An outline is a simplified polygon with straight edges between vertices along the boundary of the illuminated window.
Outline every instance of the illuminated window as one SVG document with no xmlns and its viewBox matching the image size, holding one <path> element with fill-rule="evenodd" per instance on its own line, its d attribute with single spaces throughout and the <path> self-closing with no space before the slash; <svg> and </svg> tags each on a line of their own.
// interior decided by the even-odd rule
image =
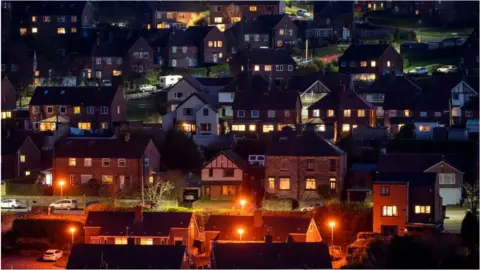
<svg viewBox="0 0 480 270">
<path fill-rule="evenodd" d="M 250 6 L 249 9 L 251 11 L 257 11 L 257 7 L 255 6 Z"/>
<path fill-rule="evenodd" d="M 358 110 L 357 114 L 359 118 L 360 117 L 365 117 L 365 110 Z"/>
<path fill-rule="evenodd" d="M 40 124 L 40 131 L 54 131 L 56 128 L 56 124 L 54 123 L 43 122 L 41 123 Z"/>
<path fill-rule="evenodd" d="M 26 156 L 24 155 L 20 155 L 20 161 L 21 163 L 25 163 L 26 161 Z"/>
<path fill-rule="evenodd" d="M 382 209 L 381 216 L 387 217 L 398 216 L 397 206 L 382 206 Z"/>
<path fill-rule="evenodd" d="M 127 238 L 125 237 L 115 237 L 115 245 L 127 245 Z"/>
<path fill-rule="evenodd" d="M 66 32 L 65 28 L 57 28 L 57 34 L 65 34 Z"/>
<path fill-rule="evenodd" d="M 84 158 L 84 167 L 91 167 L 92 165 L 92 159 L 90 158 Z"/>
<path fill-rule="evenodd" d="M 36 16 L 32 16 L 32 22 L 36 22 L 37 21 L 37 17 Z"/>
<path fill-rule="evenodd" d="M 71 33 L 77 33 L 77 28 L 73 27 L 72 29 L 71 27 Z"/>
<path fill-rule="evenodd" d="M 91 128 L 91 123 L 87 122 L 79 122 L 78 124 L 78 128 L 84 130 L 90 130 Z"/>
<path fill-rule="evenodd" d="M 410 111 L 411 110 L 404 110 L 404 114 L 406 117 L 410 117 L 411 116 Z"/>
<path fill-rule="evenodd" d="M 307 178 L 306 181 L 306 187 L 304 187 L 308 190 L 315 190 L 316 188 L 316 182 L 315 178 Z"/>
<path fill-rule="evenodd" d="M 272 70 L 272 66 L 270 65 L 265 65 L 265 66 L 264 70 L 267 71 L 271 71 Z"/>
<path fill-rule="evenodd" d="M 274 191 L 275 187 L 275 178 L 271 177 L 269 177 L 268 180 L 268 186 L 269 190 Z"/>
<path fill-rule="evenodd" d="M 263 125 L 263 133 L 267 133 L 273 131 L 274 129 L 274 125 Z"/>
<path fill-rule="evenodd" d="M 249 131 L 255 131 L 256 129 L 256 125 L 249 125 Z"/>
<path fill-rule="evenodd" d="M 222 23 L 223 19 L 222 17 L 215 17 L 214 20 L 215 23 Z"/>
<path fill-rule="evenodd" d="M 317 126 L 317 130 L 321 132 L 325 132 L 326 128 L 327 127 L 323 124 Z"/>
<path fill-rule="evenodd" d="M 330 189 L 332 190 L 336 190 L 336 178 L 331 178 L 329 179 L 330 185 Z"/>
<path fill-rule="evenodd" d="M 415 213 L 418 214 L 430 214 L 431 212 L 430 206 L 425 206 L 415 205 Z"/>
<path fill-rule="evenodd" d="M 350 125 L 348 124 L 343 124 L 342 127 L 342 131 L 346 132 L 350 131 Z"/>
<path fill-rule="evenodd" d="M 420 14 L 419 10 L 415 10 L 415 15 L 419 15 Z"/>
<path fill-rule="evenodd" d="M 101 125 L 101 129 L 108 129 L 108 122 L 102 122 Z"/>
<path fill-rule="evenodd" d="M 367 61 L 361 61 L 360 64 L 361 67 L 367 67 Z"/>
<path fill-rule="evenodd" d="M 279 29 L 279 35 L 284 35 L 285 34 L 285 30 L 283 29 Z"/>
<path fill-rule="evenodd" d="M 290 190 L 290 178 L 285 177 L 281 177 L 279 180 L 279 189 L 282 190 Z"/>
<path fill-rule="evenodd" d="M 113 182 L 113 176 L 111 175 L 102 175 L 102 183 L 107 184 L 112 184 Z"/>
<path fill-rule="evenodd" d="M 153 245 L 153 239 L 151 238 L 141 238 L 140 244 L 143 245 Z"/>
<path fill-rule="evenodd" d="M 391 62 L 389 61 L 387 61 L 387 67 L 390 67 L 391 66 Z"/>
<path fill-rule="evenodd" d="M 208 47 L 213 47 L 213 41 L 208 41 Z"/>
<path fill-rule="evenodd" d="M 371 67 L 375 67 L 376 65 L 376 61 L 371 61 Z"/>
<path fill-rule="evenodd" d="M 76 166 L 76 158 L 69 158 L 69 166 Z"/>
<path fill-rule="evenodd" d="M 236 186 L 232 185 L 222 185 L 222 196 L 235 196 L 236 194 Z"/>
<path fill-rule="evenodd" d="M 357 125 L 352 125 L 352 128 L 355 129 L 359 126 Z"/>
<path fill-rule="evenodd" d="M 335 113 L 334 115 L 334 110 L 328 110 L 327 112 L 327 116 L 330 117 L 334 117 Z"/>
<path fill-rule="evenodd" d="M 29 176 L 31 174 L 30 171 L 25 171 L 25 176 Z"/>
<path fill-rule="evenodd" d="M 232 131 L 245 131 L 245 125 L 232 125 Z"/>
<path fill-rule="evenodd" d="M 154 180 L 154 177 L 153 176 L 149 176 L 149 179 L 148 180 L 150 184 L 153 184 Z"/>
<path fill-rule="evenodd" d="M 232 23 L 236 23 L 241 21 L 241 17 L 231 17 L 231 21 Z"/>
<path fill-rule="evenodd" d="M 222 47 L 223 46 L 223 42 L 221 41 L 217 41 L 217 47 Z"/>
<path fill-rule="evenodd" d="M 80 114 L 80 110 L 81 112 L 80 107 L 76 106 L 75 108 L 74 106 L 74 114 Z"/>
<path fill-rule="evenodd" d="M 241 69 L 241 71 L 244 71 L 244 66 L 242 64 Z"/>
<path fill-rule="evenodd" d="M 277 47 L 282 47 L 283 45 L 283 41 L 282 40 L 278 40 L 277 43 Z"/>
<path fill-rule="evenodd" d="M 429 125 L 420 125 L 419 127 L 419 131 L 422 132 L 430 132 L 431 128 Z"/>
<path fill-rule="evenodd" d="M 39 30 L 35 27 L 32 27 L 32 33 L 37 33 L 38 31 Z"/>
<path fill-rule="evenodd" d="M 351 110 L 344 110 L 344 117 L 350 117 L 351 115 Z"/>
<path fill-rule="evenodd" d="M 112 72 L 113 76 L 121 76 L 122 75 L 122 71 L 118 70 L 113 70 L 113 74 Z"/>
<path fill-rule="evenodd" d="M 255 65 L 254 67 L 254 71 L 259 71 L 260 69 L 259 65 Z"/>
<path fill-rule="evenodd" d="M 27 34 L 27 28 L 20 28 L 20 35 L 22 35 L 22 36 Z"/>
</svg>

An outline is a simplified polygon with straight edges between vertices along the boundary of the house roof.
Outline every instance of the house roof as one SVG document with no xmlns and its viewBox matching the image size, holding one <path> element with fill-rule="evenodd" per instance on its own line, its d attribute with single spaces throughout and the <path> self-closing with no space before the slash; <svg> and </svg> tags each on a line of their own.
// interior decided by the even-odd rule
<svg viewBox="0 0 480 270">
<path fill-rule="evenodd" d="M 25 12 L 30 15 L 75 15 L 80 16 L 82 13 L 85 6 L 89 2 L 83 1 L 70 1 L 64 2 L 36 1 L 30 1 L 25 4 Z"/>
<path fill-rule="evenodd" d="M 143 39 L 143 37 L 135 38 L 137 37 L 132 37 L 124 39 L 116 39 L 110 42 L 103 42 L 98 45 L 94 45 L 93 50 L 93 56 L 104 57 L 125 57 L 128 51 L 139 39 Z"/>
<path fill-rule="evenodd" d="M 246 73 L 241 73 L 229 84 L 219 92 L 228 92 L 247 91 L 268 92 L 270 87 L 271 90 L 279 90 L 278 85 L 277 87 L 274 83 L 270 83 L 265 77 L 258 75 L 254 75 Z"/>
<path fill-rule="evenodd" d="M 456 169 L 461 170 L 462 160 L 454 155 L 430 154 L 420 154 L 392 153 L 387 154 L 380 154 L 378 161 L 378 172 L 390 174 L 391 173 L 422 173 L 426 170 L 442 161 L 446 162 Z"/>
<path fill-rule="evenodd" d="M 405 76 L 394 76 L 390 74 L 383 76 L 379 77 L 370 87 L 366 88 L 359 88 L 357 92 L 366 93 L 386 93 L 390 91 L 393 92 L 401 92 L 414 93 L 420 91 L 422 89 L 411 80 Z"/>
<path fill-rule="evenodd" d="M 426 173 L 423 172 L 419 173 L 379 173 L 376 178 L 375 182 L 390 182 L 407 183 L 407 182 L 411 185 L 430 185 L 436 181 L 437 173 Z"/>
<path fill-rule="evenodd" d="M 391 46 L 388 44 L 362 44 L 360 45 L 350 45 L 341 57 L 341 60 L 349 61 L 353 60 L 360 61 L 365 60 L 363 61 L 370 60 L 376 60 Z"/>
<path fill-rule="evenodd" d="M 243 169 L 245 160 L 242 158 L 235 152 L 231 149 L 227 149 L 220 152 L 219 154 L 223 154 L 229 159 L 237 165 L 238 167 Z M 216 158 L 215 156 L 212 160 L 215 158 Z"/>
<path fill-rule="evenodd" d="M 290 53 L 285 49 L 244 49 L 237 53 L 234 57 L 233 62 L 236 57 L 243 57 L 249 60 L 249 64 L 260 64 L 264 65 L 275 64 L 289 64 L 294 65 L 297 63 L 293 59 Z"/>
<path fill-rule="evenodd" d="M 197 78 L 193 78 L 196 80 L 202 85 L 208 87 L 212 87 L 225 86 L 231 83 L 235 79 L 232 77 L 225 77 L 217 78 L 203 77 L 199 77 Z"/>
<path fill-rule="evenodd" d="M 235 110 L 292 110 L 296 109 L 299 96 L 297 92 L 291 91 L 285 91 L 275 90 L 269 92 L 247 91 L 240 91 L 235 94 L 235 96 L 232 108 Z"/>
<path fill-rule="evenodd" d="M 96 244 L 75 244 L 72 248 L 66 268 L 69 269 L 96 269 L 107 268 L 103 265 L 108 265 L 108 269 L 180 269 L 182 265 L 186 249 L 185 246 L 173 245 L 116 245 L 104 244 L 100 245 Z"/>
<path fill-rule="evenodd" d="M 133 136 L 127 141 L 122 138 L 109 138 L 87 137 L 74 137 L 62 139 L 55 145 L 55 157 L 70 157 L 74 158 L 76 157 L 80 158 L 84 157 L 95 158 L 141 158 L 151 140 L 150 138 L 137 136 Z"/>
<path fill-rule="evenodd" d="M 309 110 L 316 109 L 333 109 L 338 107 L 340 109 L 354 109 L 358 110 L 367 109 L 373 109 L 372 105 L 357 94 L 353 91 L 340 91 L 342 92 L 329 93 L 316 102 L 308 108 Z"/>
<path fill-rule="evenodd" d="M 317 243 L 215 243 L 212 249 L 213 264 L 215 268 L 222 269 L 328 269 L 332 268 L 330 257 L 327 244 L 319 242 Z"/>
<path fill-rule="evenodd" d="M 215 26 L 190 26 L 185 30 L 185 34 L 187 35 L 189 39 L 193 40 L 196 46 L 200 46 L 207 35 L 212 31 L 219 31 L 217 27 Z"/>
<path fill-rule="evenodd" d="M 323 139 L 313 131 L 306 130 L 300 135 L 296 135 L 290 130 L 287 129 L 280 132 L 278 132 L 272 135 L 267 144 L 267 155 L 272 156 L 310 156 L 314 157 L 327 156 L 327 157 L 334 156 L 344 156 L 346 153 L 336 146 Z"/>
<path fill-rule="evenodd" d="M 117 88 L 113 87 L 67 87 L 57 86 L 53 87 L 47 86 L 37 86 L 31 99 L 30 105 L 64 105 L 95 106 L 110 106 L 118 90 Z"/>
<path fill-rule="evenodd" d="M 5 136 L 5 132 L 2 133 L 4 133 L 2 137 L 1 143 L 2 145 L 1 150 L 1 154 L 2 156 L 7 155 L 15 155 L 16 153 L 23 144 L 27 138 L 29 138 L 28 134 L 22 132 L 20 133 L 11 133 L 7 138 L 3 137 Z"/>
</svg>

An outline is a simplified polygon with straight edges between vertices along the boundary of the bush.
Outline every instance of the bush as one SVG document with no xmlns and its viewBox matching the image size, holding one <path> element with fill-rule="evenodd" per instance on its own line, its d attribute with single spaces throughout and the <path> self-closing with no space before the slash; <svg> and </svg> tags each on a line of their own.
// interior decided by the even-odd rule
<svg viewBox="0 0 480 270">
<path fill-rule="evenodd" d="M 88 215 L 89 212 L 94 212 L 107 211 L 112 212 L 110 211 L 115 211 L 115 208 L 113 204 L 109 203 L 95 203 L 97 204 L 92 204 L 86 207 L 85 206 L 84 213 L 86 215 Z"/>
<path fill-rule="evenodd" d="M 67 229 L 74 226 L 77 230 L 75 235 L 78 239 L 82 239 L 84 232 L 83 230 L 84 226 L 82 222 L 57 219 L 16 219 L 13 224 L 13 230 L 18 240 L 23 238 L 28 239 L 37 239 L 29 242 L 41 241 L 46 242 L 38 239 L 48 239 L 47 243 L 50 243 L 52 246 L 60 248 L 65 246 L 71 242 L 71 235 Z M 37 245 L 36 243 L 31 245 Z"/>
<path fill-rule="evenodd" d="M 6 194 L 9 195 L 38 195 L 42 196 L 46 194 L 45 193 L 47 186 L 39 184 L 20 184 L 8 182 L 6 184 Z"/>
<path fill-rule="evenodd" d="M 293 208 L 293 201 L 290 199 L 278 199 L 272 200 L 264 199 L 262 202 L 262 208 L 263 210 L 276 211 L 291 211 Z"/>
<path fill-rule="evenodd" d="M 230 72 L 228 64 L 222 64 L 220 65 L 216 65 L 211 67 L 210 70 L 211 75 L 213 75 L 224 72 Z"/>
</svg>

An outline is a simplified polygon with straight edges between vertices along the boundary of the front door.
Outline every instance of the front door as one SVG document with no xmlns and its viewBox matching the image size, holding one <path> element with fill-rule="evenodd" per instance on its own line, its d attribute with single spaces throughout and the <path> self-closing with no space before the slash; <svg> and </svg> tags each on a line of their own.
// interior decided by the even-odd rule
<svg viewBox="0 0 480 270">
<path fill-rule="evenodd" d="M 211 188 L 210 187 L 206 187 L 204 188 L 205 194 L 204 195 L 209 198 L 211 197 Z"/>
<path fill-rule="evenodd" d="M 213 54 L 213 61 L 214 63 L 218 62 L 218 54 Z"/>
<path fill-rule="evenodd" d="M 397 235 L 398 231 L 398 226 L 381 226 L 381 229 L 382 235 Z"/>
</svg>

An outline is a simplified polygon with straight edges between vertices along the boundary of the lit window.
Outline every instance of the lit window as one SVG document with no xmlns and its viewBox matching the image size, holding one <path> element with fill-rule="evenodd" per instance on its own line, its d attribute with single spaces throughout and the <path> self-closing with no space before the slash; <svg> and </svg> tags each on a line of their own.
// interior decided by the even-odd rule
<svg viewBox="0 0 480 270">
<path fill-rule="evenodd" d="M 27 34 L 27 28 L 20 28 L 20 35 L 22 35 L 22 36 Z"/>
<path fill-rule="evenodd" d="M 320 117 L 320 111 L 318 109 L 314 109 L 316 110 L 313 110 L 313 117 Z"/>
<path fill-rule="evenodd" d="M 330 185 L 330 189 L 332 190 L 336 190 L 336 178 L 331 178 L 329 179 Z"/>
<path fill-rule="evenodd" d="M 101 125 L 101 129 L 108 129 L 108 122 L 102 122 Z"/>
<path fill-rule="evenodd" d="M 215 17 L 214 20 L 215 23 L 222 23 L 223 19 L 222 17 Z"/>
<path fill-rule="evenodd" d="M 352 125 L 352 128 L 355 129 L 359 126 L 357 125 Z"/>
<path fill-rule="evenodd" d="M 80 110 L 81 112 L 80 107 L 76 106 L 75 108 L 74 106 L 74 114 L 80 114 Z"/>
<path fill-rule="evenodd" d="M 254 71 L 259 71 L 260 68 L 259 65 L 255 65 L 254 67 Z"/>
<path fill-rule="evenodd" d="M 431 129 L 429 125 L 420 125 L 419 127 L 419 131 L 422 132 L 430 132 Z"/>
<path fill-rule="evenodd" d="M 25 171 L 25 176 L 29 176 L 31 174 L 30 171 Z"/>
<path fill-rule="evenodd" d="M 217 45 L 218 47 L 222 47 L 223 46 L 223 42 L 221 41 L 217 41 Z"/>
<path fill-rule="evenodd" d="M 315 178 L 307 178 L 306 181 L 306 190 L 315 190 L 316 188 L 316 182 Z"/>
<path fill-rule="evenodd" d="M 36 22 L 37 21 L 37 17 L 36 16 L 32 16 L 32 22 Z"/>
<path fill-rule="evenodd" d="M 274 125 L 263 125 L 263 133 L 267 133 L 273 131 L 274 129 Z"/>
<path fill-rule="evenodd" d="M 236 186 L 230 185 L 223 185 L 222 188 L 222 196 L 234 196 L 236 193 Z"/>
<path fill-rule="evenodd" d="M 35 77 L 39 77 L 40 72 L 37 70 L 35 72 Z"/>
<path fill-rule="evenodd" d="M 279 35 L 284 35 L 285 34 L 285 30 L 283 29 L 279 29 Z"/>
<path fill-rule="evenodd" d="M 361 67 L 367 67 L 367 61 L 361 61 L 360 64 Z"/>
<path fill-rule="evenodd" d="M 57 28 L 57 34 L 65 34 L 66 32 L 65 28 Z"/>
<path fill-rule="evenodd" d="M 282 40 L 278 40 L 277 43 L 277 47 L 283 47 L 283 41 Z"/>
<path fill-rule="evenodd" d="M 275 178 L 271 177 L 269 177 L 268 180 L 268 186 L 269 190 L 274 191 L 275 187 Z"/>
<path fill-rule="evenodd" d="M 290 190 L 290 178 L 282 177 L 279 180 L 279 189 L 282 190 Z"/>
<path fill-rule="evenodd" d="M 265 69 L 263 70 L 267 71 L 271 71 L 272 70 L 272 66 L 270 65 L 265 65 Z"/>
<path fill-rule="evenodd" d="M 35 27 L 32 27 L 32 33 L 37 33 L 38 31 L 39 30 Z"/>
<path fill-rule="evenodd" d="M 208 47 L 213 47 L 213 41 L 208 41 Z"/>
<path fill-rule="evenodd" d="M 256 125 L 249 125 L 249 131 L 255 131 L 256 129 Z"/>
<path fill-rule="evenodd" d="M 244 71 L 244 66 L 242 64 L 241 69 L 241 71 Z"/>
<path fill-rule="evenodd" d="M 232 23 L 236 23 L 240 21 L 241 21 L 241 17 L 231 17 L 231 21 Z"/>
<path fill-rule="evenodd" d="M 110 165 L 110 159 L 108 158 L 102 158 L 102 167 L 109 167 Z"/>
<path fill-rule="evenodd" d="M 382 206 L 382 209 L 381 216 L 387 216 L 385 217 L 392 216 L 398 216 L 397 206 Z"/>
<path fill-rule="evenodd" d="M 69 158 L 69 166 L 76 166 L 76 158 Z"/>
<path fill-rule="evenodd" d="M 91 167 L 92 165 L 92 159 L 90 158 L 84 158 L 84 167 Z"/>
<path fill-rule="evenodd" d="M 327 112 L 327 116 L 330 117 L 334 117 L 334 110 L 328 110 Z"/>
<path fill-rule="evenodd" d="M 78 124 L 78 128 L 84 130 L 90 130 L 91 128 L 91 123 L 87 122 L 79 122 Z"/>
<path fill-rule="evenodd" d="M 390 67 L 391 66 L 391 62 L 389 61 L 387 61 L 387 67 Z"/>
<path fill-rule="evenodd" d="M 121 76 L 122 75 L 122 71 L 118 70 L 113 70 L 113 76 Z"/>
<path fill-rule="evenodd" d="M 149 179 L 148 180 L 150 184 L 153 184 L 154 180 L 154 177 L 153 176 L 149 176 Z"/>
<path fill-rule="evenodd" d="M 153 239 L 151 238 L 141 238 L 140 244 L 143 245 L 153 245 Z"/>
<path fill-rule="evenodd" d="M 380 195 L 384 196 L 388 196 L 390 195 L 390 191 L 389 186 L 380 186 Z"/>
<path fill-rule="evenodd" d="M 117 161 L 118 167 L 125 167 L 126 163 L 126 160 L 124 159 L 118 159 Z"/>
<path fill-rule="evenodd" d="M 73 27 L 72 29 L 71 27 L 71 33 L 77 33 L 77 28 Z"/>
<path fill-rule="evenodd" d="M 342 127 L 342 131 L 347 132 L 350 130 L 350 125 L 348 124 L 343 124 Z"/>
<path fill-rule="evenodd" d="M 257 7 L 255 6 L 250 6 L 249 9 L 251 11 L 257 11 Z"/>
<path fill-rule="evenodd" d="M 127 238 L 125 237 L 115 237 L 115 245 L 127 245 Z"/>
<path fill-rule="evenodd" d="M 360 117 L 365 117 L 365 110 L 358 110 L 357 114 L 359 118 Z"/>
<path fill-rule="evenodd" d="M 20 161 L 21 163 L 25 163 L 26 161 L 26 156 L 24 155 L 20 155 Z"/>
<path fill-rule="evenodd" d="M 232 131 L 245 131 L 245 125 L 232 125 Z"/>
<path fill-rule="evenodd" d="M 376 61 L 371 61 L 371 67 L 375 67 L 376 65 Z"/>
<path fill-rule="evenodd" d="M 419 13 L 419 10 L 415 10 L 415 15 L 419 15 L 420 11 Z"/>
<path fill-rule="evenodd" d="M 429 214 L 431 213 L 430 208 L 430 206 L 425 206 L 415 205 L 415 213 L 418 214 Z"/>
<path fill-rule="evenodd" d="M 411 110 L 404 110 L 404 114 L 406 117 L 410 117 L 411 116 L 410 111 Z"/>
<path fill-rule="evenodd" d="M 102 183 L 107 184 L 112 184 L 113 182 L 113 176 L 111 175 L 102 175 Z"/>
<path fill-rule="evenodd" d="M 323 124 L 317 126 L 318 131 L 323 132 L 325 132 L 326 128 L 327 127 Z"/>
<path fill-rule="evenodd" d="M 351 115 L 351 110 L 344 110 L 344 117 L 350 117 Z"/>
</svg>

